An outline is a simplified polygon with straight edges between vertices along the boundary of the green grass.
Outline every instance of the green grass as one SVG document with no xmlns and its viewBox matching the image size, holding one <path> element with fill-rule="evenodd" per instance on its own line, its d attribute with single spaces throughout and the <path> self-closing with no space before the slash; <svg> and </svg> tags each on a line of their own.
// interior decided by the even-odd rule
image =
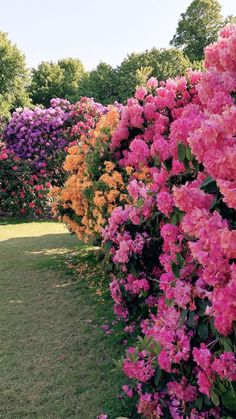
<svg viewBox="0 0 236 419">
<path fill-rule="evenodd" d="M 93 419 L 102 412 L 108 414 L 109 419 L 114 419 L 118 416 L 128 416 L 129 408 L 117 399 L 123 380 L 122 374 L 113 370 L 113 358 L 119 358 L 123 351 L 121 343 L 122 333 L 118 331 L 106 336 L 101 327 L 105 320 L 111 322 L 113 318 L 111 301 L 98 289 L 98 285 L 104 274 L 94 254 L 94 249 L 81 244 L 67 232 L 63 224 L 52 222 L 42 222 L 20 223 L 16 221 L 10 224 L 2 223 L 0 227 L 0 332 L 1 339 L 0 352 L 1 371 L 0 376 L 0 416 L 5 419 L 36 418 L 66 418 Z"/>
</svg>

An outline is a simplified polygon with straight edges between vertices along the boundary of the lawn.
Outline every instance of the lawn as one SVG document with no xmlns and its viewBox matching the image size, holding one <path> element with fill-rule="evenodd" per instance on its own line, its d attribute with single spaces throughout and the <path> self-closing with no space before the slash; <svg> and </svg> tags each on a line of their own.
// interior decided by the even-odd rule
<svg viewBox="0 0 236 419">
<path fill-rule="evenodd" d="M 0 379 L 0 390 L 1 394 L 0 415 L 3 419 L 24 418 L 70 418 L 93 419 L 104 411 L 110 419 L 114 419 L 119 416 L 128 416 L 128 407 L 117 398 L 123 381 L 122 373 L 114 371 L 113 358 L 118 359 L 123 350 L 121 343 L 122 332 L 117 331 L 107 335 L 101 327 L 107 321 L 110 325 L 113 319 L 111 301 L 97 287 L 104 273 L 97 261 L 94 249 L 79 243 L 75 237 L 71 236 L 62 224 L 54 222 L 15 223 L 11 224 L 1 223 L 0 228 L 0 329 L 1 340 L 0 353 L 1 370 Z"/>
</svg>

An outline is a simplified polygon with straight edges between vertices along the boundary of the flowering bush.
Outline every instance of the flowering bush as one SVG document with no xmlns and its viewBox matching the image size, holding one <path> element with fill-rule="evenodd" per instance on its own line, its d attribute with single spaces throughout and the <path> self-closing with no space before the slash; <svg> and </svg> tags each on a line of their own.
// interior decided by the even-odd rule
<svg viewBox="0 0 236 419">
<path fill-rule="evenodd" d="M 92 99 L 82 98 L 79 102 L 72 104 L 66 100 L 57 98 L 50 101 L 51 106 L 45 109 L 38 107 L 31 109 L 25 109 L 14 112 L 10 121 L 5 130 L 5 141 L 8 149 L 12 151 L 20 158 L 28 161 L 34 166 L 36 171 L 40 171 L 43 168 L 47 173 L 50 180 L 53 185 L 60 185 L 64 183 L 65 178 L 65 174 L 62 168 L 68 145 L 85 131 L 95 126 L 96 118 L 103 110 L 101 105 L 95 103 Z"/>
<path fill-rule="evenodd" d="M 47 181 L 47 177 L 44 169 L 40 169 L 39 173 L 37 174 L 33 171 L 31 166 L 25 161 L 16 156 L 14 153 L 9 151 L 2 146 L 0 149 L 0 212 L 4 214 L 16 216 L 25 216 L 36 215 L 40 216 L 44 214 L 46 209 L 48 206 L 48 199 L 47 195 L 51 184 Z"/>
<path fill-rule="evenodd" d="M 236 173 L 235 169 L 236 153 L 236 108 L 235 103 L 236 81 L 236 27 L 227 27 L 221 33 L 219 41 L 206 49 L 206 67 L 208 71 L 202 74 L 189 72 L 186 79 L 182 78 L 158 84 L 155 79 L 149 80 L 146 88 L 139 88 L 135 96 L 122 111 L 120 122 L 112 137 L 110 148 L 115 154 L 123 171 L 129 169 L 130 176 L 127 188 L 129 196 L 127 204 L 114 209 L 103 232 L 104 242 L 108 247 L 114 266 L 114 276 L 110 285 L 116 316 L 126 322 L 125 330 L 131 333 L 130 345 L 123 363 L 124 374 L 135 381 L 133 387 L 124 386 L 128 397 L 137 397 L 137 410 L 146 418 L 170 417 L 177 418 L 218 418 L 235 417 L 236 407 L 236 361 L 235 357 L 236 283 Z"/>
<path fill-rule="evenodd" d="M 87 98 L 82 98 L 79 102 L 72 104 L 65 100 L 57 99 L 52 99 L 50 108 L 46 109 L 38 108 L 21 110 L 14 112 L 11 120 L 3 131 L 2 139 L 1 165 L 0 169 L 1 179 L 0 183 L 1 211 L 16 215 L 20 212 L 22 215 L 37 214 L 43 214 L 50 202 L 46 195 L 51 185 L 62 185 L 66 177 L 66 173 L 63 168 L 63 164 L 69 145 L 77 142 L 82 134 L 94 128 L 97 120 L 104 110 L 102 106 Z"/>
<path fill-rule="evenodd" d="M 117 126 L 119 119 L 119 111 L 117 107 L 110 107 L 107 113 L 101 117 L 94 130 L 89 130 L 86 134 L 80 135 L 80 139 L 79 144 L 69 148 L 67 157 L 64 166 L 65 170 L 70 174 L 63 188 L 54 188 L 52 195 L 54 199 L 53 211 L 56 216 L 61 216 L 71 230 L 84 240 L 98 236 L 107 219 L 113 210 L 117 205 L 122 204 L 125 199 L 125 190 L 124 181 L 121 172 L 117 170 L 117 162 L 114 164 L 114 157 L 109 150 L 109 144 L 111 135 Z"/>
<path fill-rule="evenodd" d="M 69 146 L 77 145 L 82 135 L 86 135 L 90 130 L 94 128 L 99 118 L 106 110 L 104 106 L 99 103 L 94 102 L 94 100 L 86 97 L 82 97 L 79 101 L 75 103 L 70 105 L 70 116 L 67 122 L 65 131 L 65 135 L 67 138 Z"/>
<path fill-rule="evenodd" d="M 5 130 L 5 140 L 8 148 L 14 152 L 20 158 L 32 161 L 37 168 L 45 167 L 48 164 L 50 159 L 54 159 L 55 155 L 58 150 L 63 150 L 67 143 L 67 142 L 63 134 L 63 127 L 70 114 L 70 104 L 67 100 L 52 99 L 50 108 L 45 109 L 38 107 L 31 109 L 27 108 L 14 112 L 10 121 Z"/>
<path fill-rule="evenodd" d="M 125 107 L 109 107 L 105 113 L 103 108 L 93 114 L 84 112 L 76 123 L 77 113 L 70 115 L 64 134 L 70 145 L 64 167 L 69 176 L 64 188 L 54 188 L 54 213 L 62 218 L 79 238 L 86 240 L 102 233 L 104 248 L 108 253 L 113 266 L 110 288 L 116 316 L 125 323 L 124 329 L 129 335 L 129 347 L 121 365 L 125 374 L 134 385 L 124 384 L 123 390 L 127 397 L 137 399 L 137 413 L 148 419 L 160 418 L 234 418 L 236 410 L 236 361 L 234 352 L 236 345 L 235 331 L 236 309 L 236 124 L 236 27 L 228 26 L 221 33 L 218 42 L 206 48 L 205 73 L 188 71 L 187 76 L 161 82 L 151 77 L 146 86 L 138 88 L 134 98 L 129 99 Z"/>
</svg>

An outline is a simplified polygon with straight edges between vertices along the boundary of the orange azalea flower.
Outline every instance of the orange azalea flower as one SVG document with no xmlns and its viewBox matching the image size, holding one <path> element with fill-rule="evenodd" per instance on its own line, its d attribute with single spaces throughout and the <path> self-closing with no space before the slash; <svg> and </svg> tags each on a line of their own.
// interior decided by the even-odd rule
<svg viewBox="0 0 236 419">
<path fill-rule="evenodd" d="M 104 163 L 106 171 L 109 173 L 111 173 L 114 168 L 115 168 L 115 164 L 113 162 L 109 161 L 105 161 Z"/>
<path fill-rule="evenodd" d="M 53 191 L 53 212 L 60 218 L 60 208 L 63 207 L 65 211 L 68 209 L 78 217 L 76 221 L 67 214 L 62 217 L 68 228 L 78 236 L 82 240 L 86 241 L 95 233 L 99 233 L 105 225 L 107 221 L 107 217 L 120 202 L 124 201 L 125 193 L 125 187 L 121 172 L 115 169 L 115 164 L 110 160 L 102 161 L 102 157 L 106 152 L 106 148 L 105 144 L 110 141 L 111 137 L 119 122 L 119 112 L 117 108 L 110 106 L 107 114 L 103 115 L 99 120 L 95 129 L 90 131 L 88 135 L 83 135 L 80 137 L 79 144 L 70 148 L 63 168 L 68 172 L 69 176 L 63 188 Z M 97 170 L 95 179 L 91 171 L 93 167 L 89 169 L 88 165 L 91 160 L 90 156 L 94 154 L 100 156 L 101 164 L 97 166 Z M 102 186 L 98 183 L 101 182 L 106 185 L 106 189 Z"/>
</svg>

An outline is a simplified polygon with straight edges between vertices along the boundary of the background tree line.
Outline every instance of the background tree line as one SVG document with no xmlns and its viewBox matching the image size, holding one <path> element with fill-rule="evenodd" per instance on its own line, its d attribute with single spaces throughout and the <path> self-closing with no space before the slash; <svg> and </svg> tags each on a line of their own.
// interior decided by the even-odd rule
<svg viewBox="0 0 236 419">
<path fill-rule="evenodd" d="M 38 67 L 31 70 L 27 69 L 24 55 L 9 40 L 5 33 L 0 32 L 0 116 L 7 116 L 14 108 L 22 106 L 29 106 L 33 104 L 48 106 L 51 98 L 56 97 L 64 98 L 74 102 L 79 100 L 81 96 L 93 97 L 96 101 L 106 105 L 115 101 L 124 102 L 132 96 L 136 87 L 144 83 L 149 77 L 154 76 L 160 80 L 165 80 L 170 77 L 174 77 L 185 73 L 186 69 L 190 67 L 197 69 L 202 67 L 202 61 L 205 46 L 216 40 L 219 30 L 227 23 L 236 23 L 236 18 L 230 15 L 225 19 L 222 15 L 221 6 L 218 0 L 194 0 L 180 17 L 176 31 L 170 43 L 170 49 L 158 49 L 154 48 L 141 53 L 135 53 L 129 54 L 116 69 L 102 61 L 94 70 L 87 72 L 79 58 L 69 58 L 61 59 L 56 62 L 41 62 Z"/>
</svg>

